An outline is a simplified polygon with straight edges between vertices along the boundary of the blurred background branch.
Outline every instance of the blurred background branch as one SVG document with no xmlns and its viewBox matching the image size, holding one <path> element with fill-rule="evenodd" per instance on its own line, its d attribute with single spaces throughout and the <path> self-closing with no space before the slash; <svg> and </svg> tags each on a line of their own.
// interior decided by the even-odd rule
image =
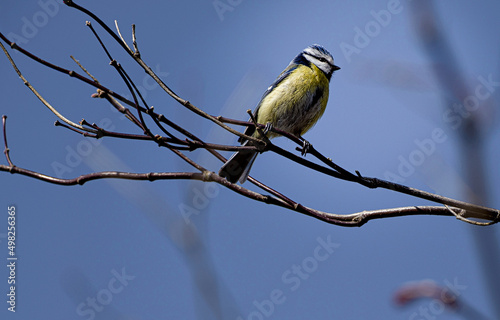
<svg viewBox="0 0 500 320">
<path fill-rule="evenodd" d="M 91 106 L 110 106 L 119 112 L 111 126 L 84 120 L 68 124 L 61 119 L 56 124 L 84 135 L 87 139 L 44 128 L 39 111 L 18 106 L 28 106 L 34 102 L 11 86 L 11 79 L 5 71 L 3 96 L 8 107 L 10 147 L 13 148 L 13 162 L 8 151 L 6 127 L 4 122 L 4 144 L 8 165 L 0 165 L 1 171 L 19 173 L 49 182 L 78 184 L 89 179 L 104 179 L 91 183 L 86 188 L 66 188 L 3 174 L 2 185 L 21 186 L 10 189 L 3 194 L 24 206 L 24 224 L 36 246 L 26 245 L 25 261 L 35 260 L 37 281 L 29 282 L 30 292 L 46 292 L 47 270 L 41 270 L 51 257 L 41 256 L 46 251 L 66 251 L 56 265 L 75 264 L 79 266 L 63 276 L 62 287 L 76 305 L 99 290 L 99 273 L 118 261 L 128 267 L 137 263 L 136 274 L 142 271 L 141 282 L 153 278 L 154 284 L 127 292 L 131 297 L 122 296 L 100 315 L 105 318 L 124 318 L 106 313 L 141 305 L 158 306 L 162 317 L 167 310 L 182 310 L 182 318 L 193 309 L 179 302 L 187 284 L 180 274 L 186 270 L 193 287 L 195 308 L 199 319 L 259 318 L 254 306 L 266 300 L 267 289 L 283 289 L 288 303 L 285 309 L 275 306 L 272 317 L 297 318 L 301 311 L 308 315 L 301 318 L 369 318 L 375 309 L 391 315 L 391 306 L 386 304 L 391 293 L 387 291 L 410 278 L 433 277 L 435 279 L 459 276 L 459 282 L 468 286 L 468 300 L 476 311 L 484 307 L 485 295 L 498 307 L 490 291 L 498 288 L 497 264 L 477 263 L 490 273 L 482 272 L 487 293 L 478 283 L 472 256 L 481 250 L 487 255 L 499 251 L 494 232 L 498 225 L 488 228 L 470 226 L 476 233 L 490 233 L 490 238 L 468 249 L 461 229 L 469 227 L 448 217 L 496 219 L 496 210 L 484 208 L 478 216 L 478 211 L 465 212 L 454 207 L 426 206 L 417 198 L 410 198 L 418 206 L 406 207 L 406 193 L 415 196 L 415 190 L 402 184 L 418 186 L 418 176 L 435 159 L 426 158 L 422 166 L 416 164 L 400 185 L 350 172 L 337 165 L 317 150 L 334 154 L 338 162 L 361 168 L 364 174 L 373 170 L 396 170 L 394 161 L 418 135 L 426 133 L 429 117 L 422 120 L 410 113 L 411 120 L 405 123 L 405 112 L 416 104 L 449 116 L 454 122 L 438 127 L 445 129 L 449 124 L 451 136 L 461 136 L 472 125 L 480 146 L 464 144 L 460 152 L 476 156 L 485 152 L 495 107 L 493 99 L 481 100 L 481 105 L 464 106 L 476 93 L 468 82 L 467 72 L 458 68 L 457 50 L 445 31 L 453 18 L 475 17 L 449 9 L 461 6 L 462 9 L 496 7 L 490 4 L 441 3 L 441 11 L 428 4 L 399 2 L 398 12 L 390 8 L 397 1 L 324 3 L 316 9 L 308 3 L 290 2 L 290 21 L 277 22 L 263 17 L 282 14 L 283 6 L 270 1 L 265 12 L 256 10 L 254 2 L 245 2 L 235 10 L 219 16 L 228 18 L 213 23 L 207 10 L 192 11 L 192 2 L 182 12 L 189 12 L 189 17 L 177 18 L 178 12 L 172 7 L 154 12 L 151 10 L 143 22 L 124 3 L 122 8 L 116 4 L 98 4 L 96 9 L 109 19 L 109 11 L 121 21 L 141 21 L 141 49 L 148 53 L 148 61 L 162 61 L 162 68 L 144 63 L 139 52 L 133 26 L 133 46 L 129 46 L 120 32 L 111 37 L 150 75 L 141 83 L 124 70 L 111 50 L 102 45 L 124 85 L 125 91 L 103 86 L 115 79 L 102 67 L 101 50 L 93 50 L 96 38 L 77 35 L 77 28 L 68 27 L 81 18 L 66 9 L 36 41 L 24 31 L 39 30 L 46 7 L 33 15 L 33 7 L 13 16 L 3 11 L 3 32 L 27 51 L 30 48 L 21 36 L 13 39 L 9 30 L 22 35 L 36 48 L 38 57 L 57 57 L 82 45 L 83 57 L 91 56 L 81 68 L 87 76 L 66 68 L 43 64 L 98 89 Z M 259 193 L 219 180 L 216 183 L 201 182 L 217 178 L 210 173 L 226 159 L 217 151 L 233 151 L 245 148 L 231 144 L 229 140 L 242 135 L 232 124 L 246 126 L 252 123 L 231 119 L 244 116 L 244 110 L 253 105 L 252 90 L 256 98 L 270 79 L 262 76 L 269 69 L 280 68 L 284 54 L 317 40 L 331 47 L 344 71 L 332 87 L 336 95 L 322 121 L 309 136 L 318 148 L 310 148 L 311 162 L 291 151 L 303 141 L 286 133 L 280 132 L 294 143 L 290 149 L 272 144 L 262 147 L 267 151 L 255 174 L 282 185 L 280 192 L 252 178 L 249 180 L 264 191 Z M 309 264 L 311 251 L 301 249 L 307 239 L 335 229 L 335 241 L 342 242 L 342 248 L 317 276 L 312 295 L 305 285 L 299 294 L 276 271 L 288 272 L 283 265 L 297 259 Z M 22 69 L 30 66 L 30 80 L 34 85 L 38 74 L 42 78 L 37 88 L 40 92 L 55 90 L 54 107 L 61 97 L 68 99 L 72 107 L 59 108 L 67 119 L 102 119 L 101 110 L 90 108 L 84 90 L 73 91 L 54 86 L 58 73 L 48 73 L 38 63 L 28 65 L 27 59 L 17 61 Z M 463 194 L 450 196 L 467 202 L 498 207 L 496 198 L 490 197 L 496 188 L 484 184 L 484 190 L 468 183 L 460 183 L 435 170 L 417 191 L 423 200 L 442 199 L 459 186 L 467 186 Z M 423 14 L 412 21 L 417 25 L 426 19 L 433 48 L 423 63 L 401 12 Z M 300 215 L 273 214 L 273 208 L 241 197 L 230 197 L 234 193 L 249 194 L 265 202 L 274 201 L 278 205 L 340 226 L 360 226 L 372 219 L 406 216 L 405 219 L 385 219 L 357 231 L 331 227 Z M 398 103 L 383 100 L 399 92 L 393 88 L 372 91 L 360 85 L 366 78 L 389 76 L 398 89 L 415 90 L 419 93 Z M 71 149 L 81 145 L 98 146 L 103 140 L 112 147 L 123 146 L 123 153 L 132 156 L 115 156 L 102 145 L 81 157 L 93 174 L 74 173 Z M 80 139 L 78 144 L 66 145 L 66 166 L 69 170 L 46 176 L 41 157 L 53 164 L 62 157 L 57 153 L 66 139 Z M 425 90 L 434 91 L 433 83 L 424 77 L 430 69 L 439 80 L 436 91 L 448 107 L 437 111 L 439 103 L 425 101 Z M 160 98 L 161 108 L 154 108 L 147 101 L 156 93 L 144 92 L 144 88 L 161 87 L 176 100 Z M 329 176 L 355 182 L 369 188 L 399 189 L 398 193 L 384 193 L 345 183 L 339 188 Z M 309 201 L 319 208 L 330 208 L 334 202 L 336 211 L 355 214 L 333 214 L 305 207 L 293 198 Z M 143 213 L 169 241 L 156 241 L 149 225 L 141 229 Z M 131 180 L 105 178 L 122 177 L 127 179 L 181 179 L 167 184 L 138 183 Z M 337 44 L 348 41 L 358 50 L 348 55 L 344 52 L 344 62 Z M 475 164 L 483 166 L 483 184 L 489 178 L 498 181 L 495 170 L 485 173 L 484 158 Z M 496 54 L 496 50 L 483 50 L 471 55 L 477 61 Z M 453 31 L 460 30 L 460 43 L 469 41 L 473 31 L 465 32 L 455 24 Z M 454 140 L 432 149 L 432 157 L 439 157 Z M 389 64 L 361 60 L 378 55 L 391 61 Z M 401 208 L 359 211 L 373 204 L 384 209 L 395 204 Z M 134 129 L 116 129 L 118 117 Z M 478 21 L 470 21 L 472 27 L 481 21 L 494 21 L 474 12 Z M 44 300 L 39 294 L 25 300 L 25 305 Z M 150 142 L 172 152 L 151 151 Z M 181 260 L 168 252 L 169 243 L 179 252 Z M 103 250 L 109 248 L 110 258 L 98 260 Z M 443 31 L 437 11 L 447 16 Z M 358 66 L 362 79 L 349 79 Z M 248 21 L 261 20 L 249 33 Z M 416 217 L 423 214 L 441 215 L 448 218 Z M 133 169 L 123 163 L 137 161 L 139 168 Z M 24 168 L 13 164 L 22 164 L 24 158 L 33 161 Z M 54 238 L 67 240 L 51 248 Z M 176 76 L 167 80 L 163 67 Z M 39 142 L 58 144 L 53 150 Z M 126 307 L 120 306 L 120 300 L 133 301 Z M 311 25 L 304 29 L 296 17 Z M 19 142 L 20 134 L 29 137 L 27 142 Z M 85 69 L 99 73 L 99 81 Z M 72 196 L 78 203 L 60 200 Z M 48 7 L 57 1 L 38 2 Z M 160 288 L 155 296 L 144 293 Z M 158 242 L 161 252 L 151 252 Z M 137 210 L 127 216 L 129 205 Z M 404 56 L 409 62 L 393 62 Z M 422 297 L 435 299 L 424 290 Z M 367 288 L 361 292 L 344 288 Z M 469 118 L 475 117 L 476 124 L 468 124 Z M 273 30 L 294 30 L 277 34 Z M 210 92 L 210 99 L 204 100 L 204 93 Z M 63 175 L 70 173 L 72 178 L 64 180 Z M 443 164 L 453 171 L 453 163 Z M 357 43 L 363 33 L 366 41 Z M 456 300 L 463 305 L 466 296 Z M 262 167 L 272 174 L 261 174 Z M 28 123 L 35 118 L 39 126 Z M 91 242 L 104 249 L 95 250 Z M 425 68 L 429 61 L 435 68 Z M 224 97 L 233 90 L 225 104 Z M 174 265 L 179 259 L 186 264 Z M 453 70 L 438 64 L 449 64 Z M 258 70 L 258 76 L 247 70 Z M 30 213 L 43 212 L 42 217 Z M 135 239 L 137 247 L 129 247 Z M 360 300 L 366 307 L 358 308 Z"/>
<path fill-rule="evenodd" d="M 489 202 L 489 191 L 487 184 L 485 171 L 484 146 L 488 137 L 489 125 L 485 120 L 493 108 L 498 109 L 492 96 L 484 101 L 476 98 L 478 94 L 468 84 L 463 67 L 458 61 L 443 28 L 443 22 L 434 7 L 434 1 L 428 0 L 412 1 L 413 17 L 415 29 L 424 51 L 427 55 L 434 74 L 440 86 L 444 111 L 453 105 L 452 115 L 462 120 L 453 127 L 458 142 L 460 159 L 465 181 L 467 188 L 462 190 L 465 199 L 470 202 L 487 206 Z M 473 227 L 469 227 L 483 273 L 483 281 L 487 288 L 491 306 L 494 311 L 495 318 L 500 319 L 500 279 L 498 275 L 500 268 L 500 247 L 495 235 L 495 229 L 488 229 L 480 230 Z"/>
</svg>

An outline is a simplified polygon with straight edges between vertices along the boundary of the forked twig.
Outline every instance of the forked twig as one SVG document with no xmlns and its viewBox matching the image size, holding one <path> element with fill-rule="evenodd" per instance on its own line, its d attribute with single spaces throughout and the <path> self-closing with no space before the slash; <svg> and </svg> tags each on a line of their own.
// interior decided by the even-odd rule
<svg viewBox="0 0 500 320">
<path fill-rule="evenodd" d="M 38 92 L 26 79 L 22 74 L 1 41 L 0 42 L 0 46 L 7 57 L 10 63 L 18 75 L 23 81 L 24 83 L 42 103 L 60 119 L 72 127 L 77 128 L 83 131 L 87 131 L 89 132 L 96 133 L 95 131 L 87 128 L 85 128 L 78 124 L 68 119 L 61 114 L 47 101 L 41 96 Z M 5 41 L 6 38 L 0 33 L 0 34 Z"/>
<path fill-rule="evenodd" d="M 4 154 L 8 163 L 11 168 L 15 167 L 14 166 L 11 160 L 10 155 L 10 150 L 8 146 L 6 131 L 6 122 L 7 116 L 3 114 L 2 119 L 3 132 L 4 140 Z"/>
<path fill-rule="evenodd" d="M 176 124 L 150 108 L 130 77 L 121 65 L 113 57 L 89 22 L 87 23 L 130 92 L 133 102 L 127 99 L 99 83 L 80 63 L 73 59 L 90 78 L 45 61 L 8 40 L 1 32 L 0 38 L 12 47 L 30 58 L 52 69 L 69 75 L 98 89 L 97 97 L 104 98 L 119 111 L 125 114 L 135 125 L 143 130 L 143 135 L 107 131 L 84 120 L 79 125 L 59 116 L 66 124 L 59 122 L 55 123 L 82 134 L 94 138 L 109 137 L 146 140 L 151 141 L 170 150 L 199 172 L 174 172 L 137 174 L 120 172 L 102 172 L 85 175 L 72 179 L 59 179 L 14 166 L 9 157 L 6 137 L 4 133 L 4 143 L 9 166 L 0 165 L 0 170 L 25 175 L 48 182 L 65 185 L 74 185 L 97 179 L 114 178 L 155 181 L 155 180 L 192 179 L 217 183 L 238 193 L 255 200 L 283 207 L 334 224 L 344 226 L 360 226 L 372 219 L 409 215 L 424 214 L 455 216 L 460 220 L 478 225 L 487 225 L 498 222 L 500 218 L 500 211 L 444 197 L 427 192 L 375 178 L 364 177 L 357 171 L 353 174 L 333 162 L 310 145 L 307 151 L 323 164 L 318 164 L 272 144 L 262 131 L 264 124 L 259 124 L 250 112 L 251 122 L 244 122 L 210 115 L 175 94 L 153 71 L 142 59 L 138 50 L 134 24 L 132 28 L 133 51 L 125 41 L 115 20 L 118 35 L 92 13 L 69 0 L 64 3 L 85 13 L 98 22 L 146 72 L 150 76 L 157 82 L 164 91 L 182 105 L 195 114 L 213 122 L 235 135 L 254 142 L 252 146 L 226 146 L 204 142 L 186 129 Z M 232 183 L 210 171 L 188 157 L 181 151 L 191 151 L 200 148 L 205 149 L 222 162 L 226 159 L 215 150 L 236 150 L 253 149 L 261 152 L 271 151 L 316 171 L 343 180 L 355 182 L 370 188 L 384 188 L 439 203 L 446 206 L 409 207 L 367 211 L 352 214 L 342 215 L 324 212 L 310 208 L 296 202 L 270 187 L 249 176 L 249 181 L 273 196 L 261 194 Z M 226 122 L 240 125 L 253 126 L 261 133 L 262 140 L 246 135 L 227 126 Z M 143 113 L 148 115 L 165 136 L 155 134 L 147 127 L 143 117 Z M 271 131 L 286 137 L 302 147 L 304 142 L 301 138 L 271 127 Z M 2 44 L 4 51 L 23 81 L 27 82 L 22 75 Z M 122 103 L 132 107 L 137 111 L 138 118 L 131 113 Z M 178 132 L 180 136 L 174 134 L 165 128 L 163 124 Z M 473 221 L 468 218 L 490 220 L 486 223 Z M 459 215 L 448 206 L 462 210 Z M 59 115 L 53 107 L 54 114 Z M 31 86 L 32 91 L 37 94 Z"/>
</svg>

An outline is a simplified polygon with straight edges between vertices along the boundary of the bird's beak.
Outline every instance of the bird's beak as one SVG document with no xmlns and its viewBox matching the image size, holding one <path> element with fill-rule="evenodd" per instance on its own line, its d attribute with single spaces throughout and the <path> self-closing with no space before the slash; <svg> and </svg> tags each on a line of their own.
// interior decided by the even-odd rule
<svg viewBox="0 0 500 320">
<path fill-rule="evenodd" d="M 333 71 L 340 70 L 341 68 L 335 65 L 333 65 Z"/>
</svg>

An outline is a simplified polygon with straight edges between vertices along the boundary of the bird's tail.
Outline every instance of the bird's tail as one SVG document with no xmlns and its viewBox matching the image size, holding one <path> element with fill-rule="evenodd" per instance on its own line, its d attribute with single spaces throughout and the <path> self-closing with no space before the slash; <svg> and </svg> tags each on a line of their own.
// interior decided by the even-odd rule
<svg viewBox="0 0 500 320">
<path fill-rule="evenodd" d="M 249 174 L 252 165 L 255 159 L 258 154 L 258 152 L 254 150 L 242 150 L 234 153 L 231 157 L 221 168 L 219 172 L 219 175 L 226 178 L 230 183 L 236 183 L 239 179 L 240 183 L 245 182 Z M 242 145 L 245 146 L 248 144 L 248 141 Z"/>
</svg>

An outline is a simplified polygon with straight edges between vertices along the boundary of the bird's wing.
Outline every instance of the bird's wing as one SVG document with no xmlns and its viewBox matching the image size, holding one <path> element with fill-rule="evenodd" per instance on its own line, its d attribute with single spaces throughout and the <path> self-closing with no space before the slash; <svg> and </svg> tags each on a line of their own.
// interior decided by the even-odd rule
<svg viewBox="0 0 500 320">
<path fill-rule="evenodd" d="M 264 100 L 267 95 L 283 81 L 300 65 L 294 64 L 290 64 L 278 77 L 268 88 L 263 95 L 254 113 L 255 117 L 257 117 L 257 113 L 260 107 L 261 102 Z"/>
<path fill-rule="evenodd" d="M 269 93 L 283 81 L 299 66 L 296 64 L 290 64 L 278 77 L 268 88 L 264 93 L 259 103 L 254 111 L 254 116 L 257 120 L 258 116 L 258 113 L 260 106 L 262 102 Z M 247 135 L 251 135 L 250 136 L 254 133 L 255 129 L 253 126 L 248 126 L 243 134 Z M 246 141 L 241 137 L 237 140 L 241 143 L 243 143 Z"/>
</svg>

